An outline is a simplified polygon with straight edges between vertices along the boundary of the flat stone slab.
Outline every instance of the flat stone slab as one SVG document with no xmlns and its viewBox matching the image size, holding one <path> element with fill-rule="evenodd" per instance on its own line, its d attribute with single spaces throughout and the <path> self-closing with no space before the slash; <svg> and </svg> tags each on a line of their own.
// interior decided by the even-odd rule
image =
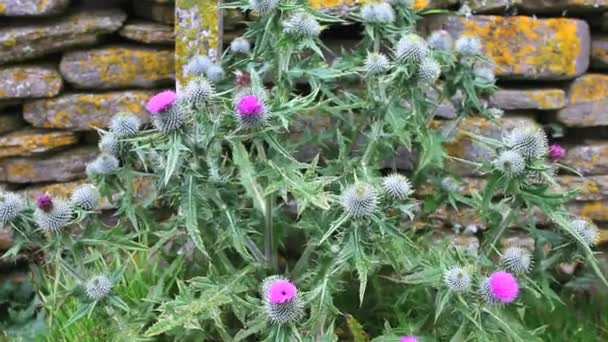
<svg viewBox="0 0 608 342">
<path fill-rule="evenodd" d="M 47 156 L 33 157 L 23 157 L 7 158 L 0 161 L 0 181 L 11 183 L 31 183 L 54 182 L 64 182 L 85 177 L 85 172 L 86 164 L 95 158 L 99 153 L 97 146 L 86 146 L 68 150 Z"/>
<path fill-rule="evenodd" d="M 78 142 L 78 137 L 74 132 L 58 131 L 49 131 L 37 129 L 27 129 L 15 132 L 0 137 L 0 158 L 16 156 L 27 156 L 38 153 L 45 152 L 59 148 L 75 144 Z"/>
<path fill-rule="evenodd" d="M 584 217 L 594 221 L 601 222 L 608 222 L 608 201 L 603 201 L 574 202 L 567 205 L 567 210 L 574 215 Z"/>
<path fill-rule="evenodd" d="M 106 10 L 85 10 L 62 17 L 41 20 L 34 23 L 12 25 L 0 28 L 0 64 L 8 62 L 25 60 L 35 58 L 77 46 L 97 44 L 99 35 L 115 32 L 121 27 L 126 18 L 126 14 L 122 11 L 117 9 L 110 9 Z"/>
<path fill-rule="evenodd" d="M 578 13 L 582 12 L 601 11 L 608 9 L 608 1 L 602 0 L 469 0 L 468 3 L 473 11 L 481 13 L 498 13 L 510 8 L 515 8 L 526 13 L 539 13 L 543 14 L 554 13 L 561 13 L 565 11 L 570 11 Z"/>
<path fill-rule="evenodd" d="M 152 87 L 173 83 L 175 78 L 174 63 L 174 49 L 162 49 L 138 46 L 110 46 L 96 49 L 69 52 L 64 54 L 60 64 L 60 71 L 66 81 L 76 88 L 83 89 L 110 89 L 134 87 Z"/>
<path fill-rule="evenodd" d="M 153 22 L 137 21 L 132 21 L 124 25 L 119 31 L 119 35 L 127 39 L 148 44 L 171 44 L 175 42 L 174 30 L 172 26 Z"/>
<path fill-rule="evenodd" d="M 577 127 L 586 127 L 603 126 L 608 125 L 608 113 L 606 109 L 608 105 L 608 75 L 600 74 L 586 74 L 572 82 L 568 90 L 568 105 L 557 113 L 557 119 L 566 126 Z"/>
<path fill-rule="evenodd" d="M 486 54 L 495 62 L 497 76 L 510 79 L 537 80 L 553 80 L 570 79 L 580 75 L 586 71 L 589 65 L 590 43 L 590 37 L 589 28 L 586 22 L 582 20 L 562 18 L 540 19 L 524 16 L 503 17 L 499 16 L 472 16 L 468 18 L 449 15 L 438 15 L 429 17 L 424 22 L 424 26 L 428 32 L 438 29 L 444 29 L 450 32 L 452 36 L 457 37 L 463 35 L 476 36 L 481 39 Z"/>
<path fill-rule="evenodd" d="M 63 81 L 60 74 L 54 67 L 48 66 L 17 66 L 13 67 L 0 67 L 0 101 L 30 98 L 40 98 L 53 97 L 59 94 L 63 85 Z"/>
<path fill-rule="evenodd" d="M 143 0 L 132 1 L 133 12 L 134 10 L 135 15 L 141 18 L 167 24 L 173 24 L 175 20 L 175 5 L 170 2 L 162 2 Z"/>
<path fill-rule="evenodd" d="M 69 4 L 69 0 L 0 0 L 0 17 L 3 16 L 45 16 L 57 14 L 66 9 Z"/>
<path fill-rule="evenodd" d="M 150 97 L 154 95 L 157 91 L 120 91 L 104 93 L 94 93 L 66 94 L 52 99 L 32 101 L 25 103 L 23 110 L 24 119 L 36 127 L 49 128 L 58 128 L 70 130 L 91 130 L 95 127 L 106 127 L 111 117 L 118 112 L 129 112 L 139 116 L 145 122 L 149 121 L 148 115 L 145 109 L 145 104 Z"/>
<path fill-rule="evenodd" d="M 566 175 L 557 177 L 557 182 L 566 189 L 576 189 L 579 191 L 576 195 L 575 199 L 578 201 L 591 201 L 608 200 L 608 175 L 601 175 L 584 177 L 574 176 L 564 176 Z"/>
<path fill-rule="evenodd" d="M 565 107 L 566 103 L 566 94 L 564 90 L 560 89 L 498 89 L 489 99 L 489 105 L 506 110 L 526 110 L 530 109 L 541 110 L 556 110 Z"/>
<path fill-rule="evenodd" d="M 352 13 L 353 9 L 354 8 L 366 3 L 366 1 L 350 0 L 308 0 L 309 4 L 312 8 L 335 14 L 345 14 Z M 432 9 L 445 8 L 458 3 L 458 0 L 413 0 L 413 9 L 417 11 Z"/>
<path fill-rule="evenodd" d="M 24 126 L 25 126 L 25 122 L 22 117 L 19 113 L 13 113 L 7 112 L 5 113 L 0 113 L 0 134 L 2 134 L 14 131 Z"/>
<path fill-rule="evenodd" d="M 565 157 L 560 162 L 565 165 L 572 167 L 580 173 L 584 175 L 597 175 L 608 174 L 608 142 L 600 141 L 591 141 L 584 145 L 574 146 L 567 146 Z"/>
<path fill-rule="evenodd" d="M 600 69 L 604 70 L 608 69 L 608 35 L 601 35 L 592 37 L 591 54 L 591 67 L 595 69 Z"/>
</svg>

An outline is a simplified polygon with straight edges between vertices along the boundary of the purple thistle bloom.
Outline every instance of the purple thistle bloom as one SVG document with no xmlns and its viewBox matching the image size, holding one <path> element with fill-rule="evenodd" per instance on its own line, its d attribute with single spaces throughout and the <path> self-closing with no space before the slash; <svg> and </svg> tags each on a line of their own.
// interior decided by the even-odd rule
<svg viewBox="0 0 608 342">
<path fill-rule="evenodd" d="M 176 101 L 177 96 L 175 92 L 170 90 L 166 90 L 157 94 L 148 100 L 146 105 L 146 109 L 152 114 L 158 114 L 166 110 L 172 106 Z"/>
<path fill-rule="evenodd" d="M 275 304 L 282 304 L 291 301 L 296 296 L 297 292 L 297 288 L 293 283 L 288 280 L 284 279 L 277 279 L 270 284 L 267 295 L 270 303 Z"/>
<path fill-rule="evenodd" d="M 404 337 L 400 337 L 399 342 L 418 342 L 418 339 L 414 336 L 402 336 Z"/>
<path fill-rule="evenodd" d="M 265 120 L 265 106 L 262 100 L 258 96 L 254 95 L 245 95 L 238 98 L 236 105 L 236 111 L 237 117 L 239 121 L 243 126 L 248 127 L 253 127 L 257 126 Z"/>
<path fill-rule="evenodd" d="M 549 147 L 549 158 L 552 160 L 558 160 L 564 157 L 565 153 L 565 149 L 560 145 L 558 144 L 554 144 Z"/>
<path fill-rule="evenodd" d="M 50 212 L 53 208 L 53 204 L 52 197 L 48 194 L 41 194 L 37 196 L 36 200 L 36 204 L 38 208 L 45 212 Z"/>
<path fill-rule="evenodd" d="M 492 296 L 497 300 L 503 303 L 509 303 L 514 301 L 517 297 L 519 293 L 519 285 L 515 277 L 511 274 L 507 272 L 503 271 L 497 271 L 490 275 L 489 282 L 489 289 Z"/>
</svg>

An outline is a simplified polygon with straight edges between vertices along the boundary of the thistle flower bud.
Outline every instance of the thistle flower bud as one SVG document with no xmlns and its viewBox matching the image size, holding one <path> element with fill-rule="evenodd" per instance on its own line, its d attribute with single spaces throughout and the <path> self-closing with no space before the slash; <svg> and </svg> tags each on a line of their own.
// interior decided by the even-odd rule
<svg viewBox="0 0 608 342">
<path fill-rule="evenodd" d="M 168 133 L 176 130 L 182 127 L 187 120 L 187 106 L 185 105 L 183 100 L 179 101 L 174 97 L 166 106 L 162 106 L 161 110 L 154 113 L 152 121 L 156 129 L 164 133 Z M 148 104 L 152 101 L 151 99 Z"/>
<path fill-rule="evenodd" d="M 441 189 L 446 192 L 450 193 L 454 193 L 462 191 L 462 187 L 460 183 L 455 179 L 451 177 L 445 177 L 441 179 L 440 184 Z"/>
<path fill-rule="evenodd" d="M 213 64 L 212 60 L 208 57 L 203 55 L 199 55 L 193 57 L 188 63 L 185 68 L 188 74 L 197 76 L 202 75 L 206 72 L 209 67 Z"/>
<path fill-rule="evenodd" d="M 169 90 L 158 93 L 149 99 L 146 105 L 146 109 L 153 115 L 162 113 L 162 112 L 167 110 L 173 106 L 176 102 L 177 98 L 177 94 L 174 91 Z"/>
<path fill-rule="evenodd" d="M 132 113 L 119 113 L 113 116 L 110 122 L 109 126 L 110 130 L 116 137 L 121 138 L 130 137 L 135 135 L 140 131 L 141 122 L 139 118 Z"/>
<path fill-rule="evenodd" d="M 101 196 L 98 189 L 94 185 L 90 184 L 84 184 L 75 188 L 71 196 L 71 203 L 76 207 L 86 210 L 93 210 L 97 208 L 99 204 Z"/>
<path fill-rule="evenodd" d="M 390 4 L 385 2 L 379 3 L 369 3 L 364 5 L 361 9 L 361 16 L 362 20 L 366 23 L 385 24 L 389 24 L 394 22 L 395 18 L 395 13 L 393 9 Z"/>
<path fill-rule="evenodd" d="M 235 39 L 231 42 L 230 47 L 231 51 L 236 54 L 249 54 L 251 47 L 250 43 L 249 42 L 246 38 L 240 37 Z"/>
<path fill-rule="evenodd" d="M 401 61 L 407 63 L 411 62 L 415 63 L 419 63 L 426 57 L 430 54 L 430 51 L 427 42 L 421 37 L 414 33 L 410 33 L 405 35 L 399 40 L 395 49 L 396 53 L 396 58 Z"/>
<path fill-rule="evenodd" d="M 411 185 L 409 181 L 405 176 L 396 173 L 383 177 L 383 186 L 384 194 L 394 199 L 401 200 L 405 199 L 411 195 L 412 191 Z"/>
<path fill-rule="evenodd" d="M 555 161 L 561 159 L 565 156 L 565 150 L 561 145 L 557 144 L 554 144 L 549 147 L 549 158 L 553 161 Z"/>
<path fill-rule="evenodd" d="M 297 12 L 292 14 L 283 24 L 283 30 L 285 34 L 301 37 L 313 38 L 319 35 L 321 31 L 321 27 L 314 16 L 308 13 L 304 12 Z"/>
<path fill-rule="evenodd" d="M 493 273 L 488 277 L 481 280 L 480 285 L 479 292 L 483 299 L 489 304 L 504 303 L 511 303 L 516 299 L 519 293 L 519 285 L 516 278 L 510 273 L 503 271 L 498 271 Z"/>
<path fill-rule="evenodd" d="M 207 69 L 206 74 L 208 79 L 213 82 L 217 82 L 221 81 L 224 77 L 225 74 L 223 69 L 220 65 L 216 64 L 213 64 Z"/>
<path fill-rule="evenodd" d="M 65 201 L 58 199 L 53 199 L 47 194 L 38 196 L 37 201 L 37 206 L 33 216 L 35 222 L 42 231 L 49 233 L 54 232 L 58 232 L 63 228 L 69 224 L 72 216 L 72 212 L 70 206 Z"/>
<path fill-rule="evenodd" d="M 427 39 L 429 47 L 433 50 L 444 51 L 450 51 L 453 47 L 454 42 L 451 36 L 448 31 L 442 30 L 436 30 L 431 33 Z"/>
<path fill-rule="evenodd" d="M 501 262 L 505 265 L 506 269 L 514 273 L 519 274 L 526 273 L 530 271 L 533 265 L 532 255 L 525 249 L 518 247 L 508 247 L 504 252 L 501 257 Z"/>
<path fill-rule="evenodd" d="M 518 153 L 514 151 L 507 150 L 500 153 L 499 155 L 493 162 L 494 167 L 498 170 L 504 173 L 509 175 L 514 176 L 522 174 L 526 166 L 526 162 L 524 158 Z"/>
<path fill-rule="evenodd" d="M 98 145 L 100 152 L 109 154 L 115 156 L 119 155 L 120 144 L 115 134 L 111 133 L 105 133 L 101 138 Z"/>
<path fill-rule="evenodd" d="M 23 210 L 25 206 L 24 200 L 20 195 L 10 192 L 0 192 L 0 221 L 3 225 L 8 223 L 15 219 Z"/>
<path fill-rule="evenodd" d="M 372 215 L 377 210 L 378 200 L 378 196 L 376 191 L 372 185 L 360 182 L 350 186 L 343 192 L 342 199 L 342 205 L 347 213 L 355 217 L 363 217 Z"/>
<path fill-rule="evenodd" d="M 571 222 L 573 231 L 577 233 L 587 245 L 592 246 L 596 243 L 599 236 L 599 231 L 597 227 L 591 222 L 587 220 L 583 219 L 576 219 Z"/>
<path fill-rule="evenodd" d="M 104 298 L 109 295 L 113 287 L 112 281 L 107 276 L 102 274 L 103 275 L 98 275 L 88 280 L 85 286 L 85 291 L 89 299 L 93 301 L 98 301 Z"/>
<path fill-rule="evenodd" d="M 439 78 L 441 74 L 441 68 L 439 64 L 434 59 L 430 57 L 425 57 L 421 62 L 419 66 L 418 72 L 418 76 L 421 82 L 427 84 L 432 84 L 436 82 Z"/>
<path fill-rule="evenodd" d="M 389 68 L 390 64 L 388 58 L 384 54 L 380 53 L 373 53 L 369 52 L 367 57 L 365 61 L 365 69 L 368 74 L 380 74 L 386 72 Z"/>
<path fill-rule="evenodd" d="M 272 12 L 277 8 L 279 4 L 279 0 L 250 0 L 250 6 L 254 13 L 258 14 L 259 15 L 268 14 Z"/>
<path fill-rule="evenodd" d="M 454 267 L 444 272 L 443 279 L 445 284 L 451 291 L 458 292 L 464 292 L 470 289 L 472 282 L 471 277 L 468 272 L 464 269 L 459 267 Z"/>
<path fill-rule="evenodd" d="M 493 69 L 486 67 L 475 67 L 473 71 L 474 76 L 476 81 L 480 83 L 487 84 L 493 84 L 495 81 L 495 74 Z"/>
<path fill-rule="evenodd" d="M 455 50 L 461 55 L 466 57 L 470 57 L 482 54 L 482 46 L 481 42 L 478 37 L 468 36 L 461 36 L 456 40 L 455 45 Z"/>
<path fill-rule="evenodd" d="M 274 323 L 283 324 L 296 321 L 302 318 L 303 314 L 303 302 L 300 297 L 296 286 L 289 280 L 277 276 L 273 276 L 265 279 L 262 284 L 262 289 L 261 293 L 266 313 L 269 319 Z"/>
<path fill-rule="evenodd" d="M 106 153 L 102 153 L 94 160 L 87 165 L 86 170 L 87 174 L 92 175 L 105 175 L 110 174 L 116 171 L 119 166 L 119 162 L 117 158 L 111 155 Z"/>
<path fill-rule="evenodd" d="M 540 128 L 532 126 L 522 126 L 514 129 L 506 135 L 503 141 L 510 149 L 518 153 L 527 160 L 534 160 L 544 158 L 548 151 L 548 141 L 545 132 Z"/>
<path fill-rule="evenodd" d="M 202 77 L 197 77 L 190 80 L 187 85 L 185 90 L 185 94 L 186 100 L 192 103 L 196 109 L 200 109 L 205 107 L 210 100 L 215 94 L 215 90 L 214 85 Z"/>
<path fill-rule="evenodd" d="M 240 96 L 236 101 L 235 110 L 237 120 L 242 128 L 253 128 L 258 127 L 264 124 L 267 116 L 264 102 L 256 95 L 249 94 Z"/>
</svg>

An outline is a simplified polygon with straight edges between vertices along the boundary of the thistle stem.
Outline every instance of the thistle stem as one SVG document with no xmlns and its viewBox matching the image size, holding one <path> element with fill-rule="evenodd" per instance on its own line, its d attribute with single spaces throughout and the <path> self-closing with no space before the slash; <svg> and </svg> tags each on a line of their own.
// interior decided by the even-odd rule
<svg viewBox="0 0 608 342">
<path fill-rule="evenodd" d="M 272 215 L 273 201 L 273 196 L 269 194 L 266 198 L 265 226 L 264 234 L 265 240 L 265 256 L 268 263 L 269 267 L 278 272 L 278 260 L 276 240 L 274 236 L 274 232 Z"/>
<path fill-rule="evenodd" d="M 492 237 L 490 242 L 484 244 L 484 252 L 487 257 L 494 248 L 496 244 L 504 233 L 514 217 L 514 210 L 510 206 L 507 211 L 502 220 L 496 232 Z"/>
</svg>

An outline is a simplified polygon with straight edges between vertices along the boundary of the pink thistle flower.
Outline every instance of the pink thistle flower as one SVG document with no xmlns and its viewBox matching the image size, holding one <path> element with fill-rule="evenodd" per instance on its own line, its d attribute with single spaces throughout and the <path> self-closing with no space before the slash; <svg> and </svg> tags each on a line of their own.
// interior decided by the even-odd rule
<svg viewBox="0 0 608 342">
<path fill-rule="evenodd" d="M 289 302 L 293 300 L 297 294 L 297 288 L 293 283 L 288 280 L 284 279 L 278 279 L 270 283 L 267 294 L 268 299 L 271 304 L 283 304 Z"/>
<path fill-rule="evenodd" d="M 503 303 L 509 303 L 514 301 L 517 297 L 519 293 L 519 285 L 516 278 L 511 274 L 507 272 L 503 271 L 497 271 L 490 275 L 489 282 L 489 289 L 492 296 L 497 300 Z"/>
<path fill-rule="evenodd" d="M 399 342 L 418 342 L 418 339 L 414 336 L 404 336 L 400 338 Z"/>
<path fill-rule="evenodd" d="M 257 96 L 253 95 L 247 95 L 240 98 L 237 103 L 237 109 L 238 113 L 242 116 L 259 116 L 263 114 L 264 108 L 264 104 L 259 100 Z"/>
<path fill-rule="evenodd" d="M 45 212 L 50 212 L 53 208 L 53 204 L 52 197 L 48 194 L 39 194 L 36 199 L 36 203 L 37 207 Z"/>
<path fill-rule="evenodd" d="M 549 147 L 549 158 L 552 160 L 558 160 L 564 157 L 565 153 L 565 149 L 560 145 L 558 144 L 554 144 Z"/>
<path fill-rule="evenodd" d="M 174 91 L 168 90 L 159 93 L 150 98 L 146 104 L 146 108 L 149 112 L 153 114 L 157 114 L 164 111 L 169 108 L 175 103 L 177 95 Z"/>
</svg>

